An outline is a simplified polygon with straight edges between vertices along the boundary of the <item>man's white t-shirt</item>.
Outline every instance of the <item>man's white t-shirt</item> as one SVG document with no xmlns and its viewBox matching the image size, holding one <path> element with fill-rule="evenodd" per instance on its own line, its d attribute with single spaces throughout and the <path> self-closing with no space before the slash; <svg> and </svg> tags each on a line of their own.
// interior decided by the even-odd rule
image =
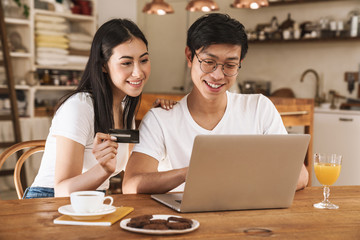
<svg viewBox="0 0 360 240">
<path fill-rule="evenodd" d="M 164 110 L 160 108 L 153 108 L 145 115 L 139 128 L 140 134 L 140 143 L 134 146 L 133 151 L 146 154 L 154 158 L 159 161 L 158 171 L 165 171 L 187 167 L 189 163 L 193 145 L 194 139 L 197 135 L 206 134 L 287 134 L 280 115 L 272 102 L 266 97 L 260 94 L 239 94 L 227 92 L 227 106 L 224 114 L 222 118 L 215 128 L 211 130 L 204 129 L 194 121 L 187 107 L 187 95 L 182 99 L 170 110 Z M 175 189 L 182 190 L 183 186 Z"/>
<path fill-rule="evenodd" d="M 88 93 L 77 93 L 65 101 L 57 111 L 52 121 L 49 134 L 46 140 L 46 144 L 39 171 L 31 187 L 45 187 L 54 188 L 55 163 L 56 159 L 56 136 L 63 136 L 81 144 L 85 147 L 82 172 L 85 172 L 97 164 L 98 162 L 92 153 L 94 135 L 94 109 L 91 95 Z M 129 145 L 124 143 L 119 143 L 118 146 L 117 162 L 116 171 L 111 176 L 118 174 L 121 170 L 125 169 L 129 153 Z M 99 186 L 97 190 L 106 190 L 109 186 L 109 178 L 104 183 Z"/>
</svg>

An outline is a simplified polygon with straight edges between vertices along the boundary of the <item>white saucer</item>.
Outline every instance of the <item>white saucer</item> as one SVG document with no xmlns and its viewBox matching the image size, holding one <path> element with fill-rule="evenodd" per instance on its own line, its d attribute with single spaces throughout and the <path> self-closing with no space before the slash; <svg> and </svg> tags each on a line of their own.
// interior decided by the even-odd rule
<svg viewBox="0 0 360 240">
<path fill-rule="evenodd" d="M 191 232 L 199 228 L 200 224 L 197 220 L 192 219 L 193 223 L 191 227 L 191 228 L 180 230 L 175 230 L 171 229 L 167 230 L 153 230 L 149 229 L 135 228 L 127 226 L 127 224 L 130 220 L 130 218 L 126 219 L 125 219 L 120 222 L 120 227 L 128 231 L 145 234 L 156 235 L 165 235 L 182 234 L 186 233 Z M 153 219 L 167 219 L 170 217 L 180 217 L 182 216 L 170 215 L 153 215 Z"/>
<path fill-rule="evenodd" d="M 76 213 L 73 209 L 71 205 L 67 205 L 59 207 L 58 210 L 59 213 L 70 216 L 75 219 L 78 220 L 93 220 L 98 219 L 104 216 L 105 215 L 112 213 L 116 211 L 116 207 L 104 204 L 102 208 L 99 211 L 90 213 Z"/>
</svg>

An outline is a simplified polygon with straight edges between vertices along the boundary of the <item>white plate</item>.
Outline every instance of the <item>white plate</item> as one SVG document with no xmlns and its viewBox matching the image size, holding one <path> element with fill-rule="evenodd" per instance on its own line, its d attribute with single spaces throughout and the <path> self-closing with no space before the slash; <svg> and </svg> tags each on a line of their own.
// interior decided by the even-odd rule
<svg viewBox="0 0 360 240">
<path fill-rule="evenodd" d="M 76 213 L 73 209 L 71 205 L 66 205 L 58 208 L 58 212 L 62 214 L 70 216 L 75 219 L 78 220 L 93 220 L 98 219 L 104 216 L 105 215 L 112 213 L 116 211 L 116 207 L 104 204 L 102 208 L 99 211 L 90 213 Z"/>
<path fill-rule="evenodd" d="M 135 228 L 127 226 L 127 224 L 130 220 L 130 218 L 126 219 L 125 219 L 120 222 L 120 227 L 126 230 L 139 233 L 157 235 L 164 235 L 181 234 L 193 231 L 197 229 L 200 225 L 200 223 L 196 220 L 192 219 L 193 223 L 191 228 L 180 230 L 157 230 L 147 229 Z M 181 216 L 171 215 L 153 215 L 153 219 L 163 219 L 167 220 L 170 217 L 177 217 L 181 218 Z"/>
</svg>

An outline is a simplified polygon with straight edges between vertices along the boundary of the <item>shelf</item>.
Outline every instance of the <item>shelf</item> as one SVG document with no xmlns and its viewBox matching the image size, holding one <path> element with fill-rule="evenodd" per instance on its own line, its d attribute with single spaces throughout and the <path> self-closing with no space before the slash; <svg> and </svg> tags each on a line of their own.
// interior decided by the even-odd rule
<svg viewBox="0 0 360 240">
<path fill-rule="evenodd" d="M 30 20 L 26 19 L 12 18 L 5 18 L 5 22 L 6 24 L 19 25 L 30 26 L 31 23 Z"/>
<path fill-rule="evenodd" d="M 26 58 L 31 58 L 31 54 L 29 53 L 14 52 L 11 52 L 10 55 L 11 57 Z"/>
<path fill-rule="evenodd" d="M 45 85 L 38 85 L 34 86 L 24 85 L 15 85 L 15 89 L 18 90 L 27 90 L 34 89 L 35 91 L 39 90 L 43 90 L 47 91 L 47 90 L 51 91 L 58 90 L 56 91 L 69 90 L 75 90 L 77 86 L 63 86 Z M 6 88 L 9 86 L 5 85 L 0 85 L 0 88 Z"/>
<path fill-rule="evenodd" d="M 36 61 L 36 52 L 37 48 L 35 43 L 36 29 L 36 16 L 59 17 L 64 18 L 76 32 L 86 32 L 93 37 L 97 29 L 97 7 L 98 1 L 94 0 L 90 0 L 92 9 L 92 15 L 73 14 L 70 10 L 63 12 L 59 12 L 41 9 L 35 9 L 35 0 L 22 0 L 20 1 L 29 5 L 29 15 L 27 19 L 19 15 L 6 15 L 5 20 L 6 28 L 12 31 L 17 31 L 21 36 L 23 44 L 27 50 L 26 52 L 14 51 L 9 53 L 14 66 L 14 76 L 18 83 L 26 82 L 24 85 L 15 85 L 15 89 L 23 91 L 25 95 L 27 104 L 25 115 L 33 118 L 37 115 L 47 115 L 48 111 L 39 109 L 35 110 L 35 105 L 36 99 L 53 101 L 61 97 L 65 92 L 69 92 L 75 90 L 77 86 L 67 86 L 63 85 L 59 86 L 49 85 L 27 85 L 27 79 L 31 82 L 37 82 L 35 78 L 40 75 L 45 70 L 57 70 L 60 72 L 64 71 L 67 74 L 73 72 L 79 73 L 84 71 L 86 64 L 73 64 L 69 62 L 64 65 L 53 65 L 52 63 L 44 61 L 44 64 L 38 64 Z M 0 66 L 4 64 L 4 60 L 1 60 L 2 55 L 0 52 Z M 8 87 L 4 85 L 0 86 L 7 89 Z"/>
<path fill-rule="evenodd" d="M 36 65 L 35 67 L 38 69 L 48 69 L 65 70 L 72 70 L 83 71 L 85 69 L 85 65 Z"/>
<path fill-rule="evenodd" d="M 42 15 L 55 16 L 60 17 L 64 17 L 70 20 L 83 21 L 94 21 L 94 16 L 85 15 L 68 13 L 62 13 L 51 11 L 45 10 L 35 9 L 34 13 L 37 14 Z"/>
<path fill-rule="evenodd" d="M 30 53 L 18 52 L 10 52 L 10 56 L 12 57 L 21 58 L 30 58 L 32 57 Z M 1 51 L 0 54 L 0 59 L 1 59 L 3 55 Z"/>
<path fill-rule="evenodd" d="M 277 1 L 270 1 L 269 3 L 269 7 L 274 6 L 279 6 L 293 4 L 313 3 L 320 2 L 329 2 L 344 1 L 342 0 L 281 0 Z"/>
<path fill-rule="evenodd" d="M 40 85 L 39 86 L 35 86 L 31 87 L 34 88 L 36 90 L 52 91 L 56 90 L 58 91 L 65 90 L 75 90 L 77 86 L 62 86 L 46 85 Z"/>
<path fill-rule="evenodd" d="M 30 88 L 30 86 L 26 85 L 15 85 L 15 89 L 18 90 L 29 90 Z M 1 88 L 6 88 L 7 90 L 8 86 L 8 85 L 1 84 L 0 87 Z"/>
<path fill-rule="evenodd" d="M 360 41 L 360 35 L 359 37 L 355 37 L 337 38 L 327 38 L 319 39 L 321 38 L 303 39 L 295 40 L 297 39 L 285 40 L 252 40 L 250 41 L 249 39 L 249 44 L 258 44 L 277 43 L 304 43 L 308 42 L 321 43 L 329 43 L 333 42 L 346 41 L 351 42 Z"/>
</svg>

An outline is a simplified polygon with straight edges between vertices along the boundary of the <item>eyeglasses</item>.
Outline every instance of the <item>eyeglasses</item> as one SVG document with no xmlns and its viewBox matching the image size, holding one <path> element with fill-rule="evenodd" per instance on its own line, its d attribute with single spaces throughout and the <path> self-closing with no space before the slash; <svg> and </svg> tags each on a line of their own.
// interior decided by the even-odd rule
<svg viewBox="0 0 360 240">
<path fill-rule="evenodd" d="M 197 54 L 195 52 L 195 55 L 197 58 L 200 64 L 200 69 L 205 73 L 210 73 L 215 71 L 219 65 L 222 65 L 222 71 L 224 75 L 229 77 L 237 75 L 240 68 L 241 68 L 241 64 L 233 63 L 228 63 L 220 64 L 215 61 L 211 59 L 208 59 L 200 60 Z"/>
</svg>

